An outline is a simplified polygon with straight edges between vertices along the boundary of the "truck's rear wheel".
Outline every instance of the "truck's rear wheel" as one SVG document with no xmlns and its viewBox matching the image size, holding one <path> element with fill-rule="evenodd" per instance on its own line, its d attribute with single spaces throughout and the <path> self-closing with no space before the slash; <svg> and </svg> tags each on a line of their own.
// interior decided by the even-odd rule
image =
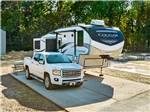
<svg viewBox="0 0 150 112">
<path fill-rule="evenodd" d="M 44 79 L 44 84 L 45 88 L 49 90 L 50 89 L 54 89 L 54 86 L 51 82 L 50 78 L 48 74 L 45 74 Z"/>
<path fill-rule="evenodd" d="M 27 66 L 25 69 L 25 73 L 26 79 L 30 80 L 31 79 L 33 78 L 30 76 L 29 68 Z"/>
</svg>

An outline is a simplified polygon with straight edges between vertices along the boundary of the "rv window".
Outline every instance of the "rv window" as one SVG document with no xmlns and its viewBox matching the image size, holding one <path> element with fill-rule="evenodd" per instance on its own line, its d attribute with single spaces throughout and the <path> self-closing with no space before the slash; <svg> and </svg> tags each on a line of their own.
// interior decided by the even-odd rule
<svg viewBox="0 0 150 112">
<path fill-rule="evenodd" d="M 55 39 L 46 39 L 46 52 L 57 52 L 57 40 Z"/>
<path fill-rule="evenodd" d="M 77 36 L 77 46 L 83 46 L 84 44 L 83 31 L 78 31 L 77 34 L 78 38 Z"/>
<path fill-rule="evenodd" d="M 40 49 L 40 41 L 35 41 L 35 49 Z"/>
</svg>

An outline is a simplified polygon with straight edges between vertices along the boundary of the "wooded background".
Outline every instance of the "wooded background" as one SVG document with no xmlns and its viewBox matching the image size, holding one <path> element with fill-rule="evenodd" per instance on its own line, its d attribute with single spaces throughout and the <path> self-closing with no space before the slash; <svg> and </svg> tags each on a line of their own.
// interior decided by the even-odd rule
<svg viewBox="0 0 150 112">
<path fill-rule="evenodd" d="M 32 42 L 33 38 L 37 38 L 41 36 L 58 28 L 70 26 L 79 23 L 85 23 L 89 24 L 92 19 L 97 19 L 104 20 L 107 26 L 114 26 L 120 28 L 124 34 L 125 38 L 125 42 L 124 51 L 127 52 L 150 52 L 150 1 L 94 1 L 51 1 L 1 1 L 1 28 L 7 32 L 7 51 L 16 50 L 32 50 Z"/>
</svg>

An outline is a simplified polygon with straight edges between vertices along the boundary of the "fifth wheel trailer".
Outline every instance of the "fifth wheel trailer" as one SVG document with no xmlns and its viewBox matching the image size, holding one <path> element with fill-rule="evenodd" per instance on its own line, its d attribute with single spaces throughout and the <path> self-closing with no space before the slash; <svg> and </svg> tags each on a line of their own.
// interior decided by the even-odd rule
<svg viewBox="0 0 150 112">
<path fill-rule="evenodd" d="M 115 58 L 119 57 L 122 51 L 124 44 L 124 38 L 123 34 L 120 30 L 119 28 L 113 27 L 106 27 L 104 21 L 100 20 L 93 20 L 92 19 L 91 24 L 80 24 L 73 26 L 65 28 L 61 28 L 56 30 L 51 34 L 50 33 L 44 36 L 40 39 L 34 39 L 34 49 L 36 43 L 40 43 L 39 44 L 38 50 L 52 51 L 58 51 L 63 53 L 69 56 L 74 57 L 72 59 L 76 58 L 79 62 L 81 65 L 85 64 L 85 59 L 94 59 L 105 58 L 110 57 Z M 52 48 L 50 49 L 48 50 L 48 48 Z M 94 62 L 95 63 L 98 61 Z"/>
</svg>

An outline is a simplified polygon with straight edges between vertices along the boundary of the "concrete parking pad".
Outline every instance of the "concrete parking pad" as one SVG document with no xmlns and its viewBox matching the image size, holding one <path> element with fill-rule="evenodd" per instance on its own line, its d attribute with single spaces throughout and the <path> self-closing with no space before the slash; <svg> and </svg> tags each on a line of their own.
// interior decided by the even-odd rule
<svg viewBox="0 0 150 112">
<path fill-rule="evenodd" d="M 117 102 L 114 103 L 109 106 L 106 107 L 100 110 L 100 112 L 150 112 L 150 90 L 148 91 L 147 91 L 143 93 L 137 95 L 133 97 L 129 98 L 128 99 Z"/>
<path fill-rule="evenodd" d="M 26 80 L 24 73 L 22 72 L 17 75 L 13 74 L 11 74 L 13 77 L 22 82 L 40 94 L 56 103 L 57 104 L 69 111 L 75 111 L 73 112 L 79 111 L 81 112 L 86 111 L 91 112 L 96 111 L 98 112 L 106 107 L 111 105 L 119 101 L 121 101 L 135 96 L 136 95 L 148 90 L 149 90 L 149 85 L 135 82 L 127 80 L 109 76 L 105 76 L 102 78 L 97 77 L 97 74 L 91 73 L 92 75 L 86 75 L 85 80 L 85 81 L 82 87 L 78 88 L 62 88 L 55 90 L 46 90 L 41 82 L 40 82 L 36 80 Z M 91 76 L 94 75 L 96 76 Z"/>
<path fill-rule="evenodd" d="M 114 89 L 112 98 L 118 101 L 126 99 L 136 95 L 150 89 L 150 85 L 136 82 L 124 79 L 119 78 L 106 75 L 105 74 L 104 79 L 102 82 L 103 84 L 107 84 L 112 85 L 110 86 Z M 105 91 L 106 87 L 105 90 L 101 85 L 94 87 L 95 85 L 99 85 L 94 82 L 88 83 L 92 80 L 91 79 L 87 82 L 84 82 L 89 84 L 87 84 L 88 88 L 89 88 L 93 91 L 94 91 L 105 94 L 106 95 L 107 95 L 111 92 Z M 92 74 L 93 76 L 97 76 L 98 79 L 98 74 L 93 72 L 88 71 L 87 74 Z"/>
</svg>

